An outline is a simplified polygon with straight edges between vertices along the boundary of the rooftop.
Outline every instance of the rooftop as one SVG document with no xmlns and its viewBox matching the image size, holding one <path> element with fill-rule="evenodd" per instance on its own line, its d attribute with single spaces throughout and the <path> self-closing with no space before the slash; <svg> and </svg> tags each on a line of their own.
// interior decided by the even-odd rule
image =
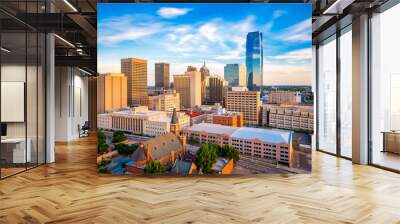
<svg viewBox="0 0 400 224">
<path fill-rule="evenodd" d="M 273 143 L 289 143 L 292 133 L 291 131 L 271 129 L 260 128 L 244 127 L 238 128 L 217 124 L 205 123 L 202 123 L 191 126 L 188 130 L 190 131 L 205 132 L 215 134 L 223 134 L 230 135 L 230 137 L 250 140 L 255 139 L 260 139 L 261 141 Z"/>
<path fill-rule="evenodd" d="M 224 169 L 225 167 L 229 162 L 229 160 L 225 158 L 219 157 L 218 156 L 216 163 L 214 163 L 211 169 L 215 171 L 219 171 L 218 172 Z"/>
<path fill-rule="evenodd" d="M 184 113 L 192 118 L 192 117 L 196 117 L 205 114 L 202 112 L 195 111 L 181 110 L 181 112 L 185 112 Z"/>
<path fill-rule="evenodd" d="M 171 170 L 172 173 L 178 174 L 182 174 L 186 176 L 190 174 L 190 170 L 191 170 L 193 164 L 190 162 L 186 162 L 179 159 L 177 159 L 174 164 Z"/>
<path fill-rule="evenodd" d="M 202 131 L 215 134 L 223 134 L 230 135 L 234 133 L 238 128 L 217 124 L 205 123 L 201 123 L 199 124 L 194 125 L 188 129 L 190 130 L 188 131 L 195 131 L 202 132 Z"/>
<path fill-rule="evenodd" d="M 249 140 L 254 139 L 260 139 L 261 141 L 275 143 L 290 143 L 291 133 L 290 131 L 271 129 L 259 128 L 245 127 L 241 127 L 243 128 L 239 128 L 230 136 L 234 138 L 247 139 Z"/>
</svg>

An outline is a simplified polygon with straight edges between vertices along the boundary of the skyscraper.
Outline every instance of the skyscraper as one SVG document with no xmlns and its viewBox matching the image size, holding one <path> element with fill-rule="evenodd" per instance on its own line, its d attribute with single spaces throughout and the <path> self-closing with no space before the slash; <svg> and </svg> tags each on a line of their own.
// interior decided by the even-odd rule
<svg viewBox="0 0 400 224">
<path fill-rule="evenodd" d="M 211 105 L 217 103 L 221 103 L 219 104 L 223 105 L 224 99 L 228 90 L 228 83 L 222 78 L 218 76 L 210 76 L 205 79 L 204 83 L 206 87 L 206 93 L 205 102 L 203 103 Z"/>
<path fill-rule="evenodd" d="M 147 84 L 147 60 L 135 58 L 129 58 L 125 59 L 121 59 L 121 72 L 124 73 L 127 78 L 128 106 L 147 105 L 148 101 Z"/>
<path fill-rule="evenodd" d="M 254 32 L 250 32 L 247 34 L 246 45 L 246 70 L 247 86 L 249 90 L 261 90 L 263 83 L 263 39 L 262 34 L 259 30 Z"/>
<path fill-rule="evenodd" d="M 102 113 L 127 107 L 127 77 L 124 76 L 124 74 L 116 73 L 105 73 L 107 74 L 102 74 L 97 77 L 97 112 Z"/>
<path fill-rule="evenodd" d="M 201 73 L 197 71 L 189 71 L 191 72 L 187 72 L 183 75 L 174 75 L 174 88 L 180 95 L 181 106 L 185 108 L 189 108 L 193 107 L 197 105 L 201 105 Z"/>
<path fill-rule="evenodd" d="M 209 70 L 206 66 L 204 61 L 204 63 L 202 67 L 201 67 L 199 71 L 200 71 L 201 75 L 201 78 L 203 82 L 207 76 L 208 77 L 210 74 Z"/>
<path fill-rule="evenodd" d="M 170 67 L 168 63 L 156 63 L 155 66 L 155 86 L 156 88 L 165 89 L 169 89 L 170 81 Z"/>
<path fill-rule="evenodd" d="M 196 71 L 197 71 L 197 68 L 194 66 L 189 65 L 187 68 L 187 72 Z"/>
<path fill-rule="evenodd" d="M 243 64 L 226 64 L 224 67 L 224 79 L 228 82 L 230 86 L 246 86 L 246 73 L 245 68 Z"/>
<path fill-rule="evenodd" d="M 210 73 L 209 69 L 206 67 L 205 62 L 204 62 L 203 66 L 199 70 L 201 74 L 201 102 L 204 103 L 205 103 L 206 97 L 206 80 L 208 76 L 209 78 Z"/>
</svg>

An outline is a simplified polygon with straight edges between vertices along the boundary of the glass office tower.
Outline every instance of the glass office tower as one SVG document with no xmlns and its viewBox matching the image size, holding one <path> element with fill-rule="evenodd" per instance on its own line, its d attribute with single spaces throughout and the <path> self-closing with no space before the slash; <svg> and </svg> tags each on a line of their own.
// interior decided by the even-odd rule
<svg viewBox="0 0 400 224">
<path fill-rule="evenodd" d="M 262 34 L 260 31 L 258 31 L 247 33 L 246 46 L 246 70 L 247 86 L 249 90 L 261 90 L 263 83 L 263 39 Z"/>
<path fill-rule="evenodd" d="M 245 69 L 243 65 L 244 64 L 226 64 L 224 67 L 224 79 L 229 82 L 229 85 L 232 86 L 246 86 L 246 78 Z"/>
</svg>

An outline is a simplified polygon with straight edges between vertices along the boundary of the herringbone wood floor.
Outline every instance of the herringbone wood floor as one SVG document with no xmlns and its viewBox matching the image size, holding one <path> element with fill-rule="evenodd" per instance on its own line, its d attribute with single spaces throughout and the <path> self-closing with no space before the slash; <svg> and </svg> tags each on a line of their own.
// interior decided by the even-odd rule
<svg viewBox="0 0 400 224">
<path fill-rule="evenodd" d="M 311 175 L 296 175 L 290 176 L 266 175 L 247 177 L 199 178 L 138 178 L 115 176 L 100 176 L 96 174 L 95 155 L 95 138 L 87 138 L 79 141 L 57 145 L 57 163 L 40 167 L 10 178 L 0 181 L 0 223 L 179 223 L 386 223 L 400 223 L 400 175 L 368 166 L 352 165 L 350 161 L 340 159 L 318 152 L 313 154 L 313 171 Z"/>
</svg>

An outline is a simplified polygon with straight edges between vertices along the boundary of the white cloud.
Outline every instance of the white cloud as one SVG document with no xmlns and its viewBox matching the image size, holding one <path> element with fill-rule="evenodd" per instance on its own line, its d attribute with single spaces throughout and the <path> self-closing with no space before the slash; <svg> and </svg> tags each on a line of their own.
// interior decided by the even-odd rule
<svg viewBox="0 0 400 224">
<path fill-rule="evenodd" d="M 114 17 L 110 19 L 103 20 L 99 22 L 99 27 L 98 44 L 104 44 L 109 45 L 118 43 L 124 41 L 133 41 L 138 40 L 143 38 L 163 31 L 166 24 L 155 20 L 151 16 L 139 14 L 135 14 L 131 15 L 126 15 Z"/>
<path fill-rule="evenodd" d="M 153 25 L 152 27 L 142 28 L 139 27 L 135 28 L 129 28 L 123 32 L 109 35 L 99 38 L 99 42 L 100 41 L 105 44 L 111 44 L 123 41 L 130 40 L 136 40 L 153 34 L 157 32 L 157 31 L 160 27 L 157 25 Z"/>
<path fill-rule="evenodd" d="M 148 57 L 148 78 L 150 86 L 154 81 L 154 60 L 162 60 L 171 64 L 171 75 L 184 73 L 187 65 L 191 64 L 200 68 L 204 59 L 212 74 L 223 75 L 223 68 L 226 63 L 244 63 L 246 38 L 248 32 L 259 30 L 272 39 L 280 43 L 289 42 L 307 41 L 311 40 L 311 20 L 306 20 L 287 28 L 276 34 L 269 32 L 273 25 L 273 21 L 259 25 L 255 25 L 256 16 L 248 16 L 239 21 L 233 22 L 217 18 L 190 24 L 173 24 L 171 20 L 162 20 L 158 17 L 144 16 L 137 14 L 133 15 L 123 16 L 109 20 L 99 22 L 99 28 L 102 32 L 99 36 L 99 44 L 114 44 L 124 41 L 134 41 L 148 48 L 147 42 L 151 42 L 151 50 L 157 53 L 156 57 L 140 55 L 137 51 L 124 52 L 123 57 L 128 56 Z M 266 53 L 279 52 L 282 48 L 273 44 L 265 48 L 264 79 L 265 84 L 309 84 L 311 79 L 311 66 L 307 66 L 311 63 L 311 48 L 300 49 L 279 55 L 270 55 Z M 119 57 L 115 56 L 118 60 L 113 65 L 114 60 L 100 60 L 98 72 L 119 72 Z M 281 17 L 285 12 L 274 12 L 272 17 Z M 158 55 L 157 49 L 162 49 L 162 55 Z M 114 58 L 109 55 L 105 55 L 108 59 Z"/>
<path fill-rule="evenodd" d="M 188 8 L 181 8 L 165 7 L 161 7 L 157 12 L 158 15 L 164 18 L 170 19 L 168 18 L 173 18 L 187 14 L 187 13 L 192 10 Z"/>
<path fill-rule="evenodd" d="M 275 10 L 272 15 L 272 19 L 277 19 L 287 13 L 285 12 L 287 11 L 281 10 Z"/>
<path fill-rule="evenodd" d="M 311 60 L 312 56 L 312 49 L 310 48 L 303 48 L 305 49 L 301 49 L 293 51 L 288 52 L 284 54 L 272 56 L 269 56 L 268 59 L 283 60 L 300 61 Z"/>
<path fill-rule="evenodd" d="M 247 33 L 256 29 L 254 25 L 255 17 L 253 16 L 248 16 L 242 20 L 234 23 L 225 21 L 219 18 L 215 18 L 211 20 L 189 25 L 182 25 L 175 27 L 166 28 L 168 33 L 164 36 L 168 41 L 160 43 L 167 49 L 167 51 L 175 53 L 177 57 L 184 57 L 189 54 L 193 58 L 194 55 L 200 59 L 204 59 L 203 55 L 207 55 L 208 60 L 214 59 L 215 60 L 227 62 L 230 60 L 235 60 L 234 62 L 244 58 L 246 37 Z"/>
<path fill-rule="evenodd" d="M 311 19 L 307 19 L 287 28 L 282 31 L 277 37 L 278 38 L 284 41 L 293 42 L 298 42 L 311 41 L 311 28 L 312 26 Z"/>
<path fill-rule="evenodd" d="M 237 60 L 242 58 L 243 57 L 242 55 L 242 51 L 240 50 L 234 49 L 236 50 L 227 51 L 223 54 L 219 55 L 216 56 L 215 59 L 224 60 Z"/>
</svg>

